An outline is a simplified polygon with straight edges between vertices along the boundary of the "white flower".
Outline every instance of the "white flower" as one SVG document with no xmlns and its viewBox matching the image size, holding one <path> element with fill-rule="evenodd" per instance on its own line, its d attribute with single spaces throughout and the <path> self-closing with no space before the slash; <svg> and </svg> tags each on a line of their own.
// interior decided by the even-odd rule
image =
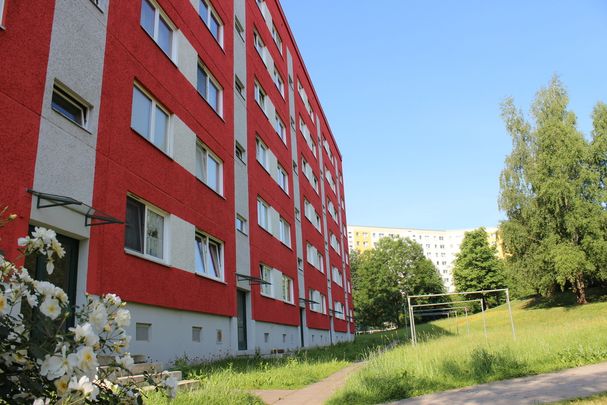
<svg viewBox="0 0 607 405">
<path fill-rule="evenodd" d="M 106 302 L 112 305 L 119 306 L 122 302 L 121 298 L 115 294 L 110 293 L 105 295 L 104 298 Z"/>
<path fill-rule="evenodd" d="M 77 359 L 74 354 L 66 355 L 67 351 L 67 346 L 63 345 L 59 354 L 52 356 L 47 355 L 41 365 L 40 372 L 41 375 L 52 381 L 65 375 L 71 372 L 72 368 L 75 364 Z"/>
<path fill-rule="evenodd" d="M 76 352 L 78 369 L 79 368 L 87 374 L 92 376 L 95 374 L 98 364 L 96 356 L 92 348 L 88 346 L 83 346 Z"/>
<path fill-rule="evenodd" d="M 61 309 L 58 301 L 54 298 L 46 297 L 40 306 L 40 311 L 45 315 L 54 321 L 61 313 Z"/>
<path fill-rule="evenodd" d="M 68 303 L 68 297 L 66 293 L 59 287 L 55 287 L 54 296 L 56 298 L 62 303 L 65 305 L 69 304 Z"/>
<path fill-rule="evenodd" d="M 62 258 L 64 257 L 65 253 L 65 251 L 60 243 L 55 239 L 54 238 L 51 242 L 51 248 L 57 256 L 57 257 Z"/>
<path fill-rule="evenodd" d="M 54 381 L 54 384 L 56 388 L 58 394 L 60 398 L 61 397 L 66 393 L 69 387 L 70 377 L 67 375 L 65 375 L 60 378 Z"/>
<path fill-rule="evenodd" d="M 170 398 L 174 398 L 176 395 L 176 391 L 178 382 L 176 378 L 174 376 L 170 376 L 164 380 L 162 384 L 163 387 L 167 390 L 167 394 Z"/>
<path fill-rule="evenodd" d="M 42 295 L 47 296 L 52 296 L 54 295 L 56 286 L 55 287 L 52 283 L 45 281 L 34 281 L 34 287 L 37 292 Z"/>
<path fill-rule="evenodd" d="M 36 399 L 35 399 L 32 405 L 49 405 L 50 403 L 50 399 L 48 398 L 38 398 Z"/>
<path fill-rule="evenodd" d="M 89 316 L 89 320 L 98 330 L 102 330 L 107 322 L 107 311 L 105 307 L 102 302 L 98 302 L 94 305 L 94 309 L 90 312 Z"/>
<path fill-rule="evenodd" d="M 90 400 L 95 401 L 98 394 L 99 390 L 97 386 L 90 382 L 89 378 L 86 376 L 82 376 L 79 380 L 74 376 L 70 381 L 68 386 L 69 390 L 77 391 L 82 393 L 85 398 L 89 398 Z"/>
<path fill-rule="evenodd" d="M 94 332 L 91 324 L 88 322 L 82 325 L 78 325 L 74 328 L 70 328 L 68 329 L 74 333 L 74 340 L 79 343 L 83 343 L 88 346 L 93 346 L 99 342 L 99 338 L 95 332 Z"/>
<path fill-rule="evenodd" d="M 25 295 L 27 301 L 30 306 L 30 307 L 35 308 L 38 304 L 38 297 L 33 294 L 26 292 Z"/>
<path fill-rule="evenodd" d="M 116 311 L 115 320 L 117 326 L 122 328 L 127 327 L 130 325 L 131 318 L 130 311 L 125 309 L 120 309 Z"/>
<path fill-rule="evenodd" d="M 8 313 L 9 311 L 9 306 L 5 295 L 1 292 L 0 293 L 0 314 L 2 314 L 3 315 Z"/>
<path fill-rule="evenodd" d="M 23 247 L 27 246 L 30 242 L 31 240 L 29 236 L 25 236 L 27 237 L 22 237 L 18 238 L 18 246 Z"/>
<path fill-rule="evenodd" d="M 49 275 L 50 275 L 53 273 L 54 269 L 54 263 L 52 259 L 48 257 L 46 265 L 46 270 Z"/>
<path fill-rule="evenodd" d="M 33 280 L 29 274 L 27 269 L 25 268 L 21 268 L 20 272 L 18 273 L 21 280 L 26 283 L 32 283 L 33 281 Z"/>
<path fill-rule="evenodd" d="M 31 233 L 33 238 L 40 239 L 46 244 L 49 246 L 56 237 L 56 232 L 51 229 L 47 229 L 43 227 L 35 227 L 35 231 Z"/>
<path fill-rule="evenodd" d="M 122 357 L 116 356 L 115 359 L 116 363 L 122 367 L 126 369 L 127 369 L 134 364 L 134 361 L 128 352 L 127 354 L 126 354 Z"/>
</svg>

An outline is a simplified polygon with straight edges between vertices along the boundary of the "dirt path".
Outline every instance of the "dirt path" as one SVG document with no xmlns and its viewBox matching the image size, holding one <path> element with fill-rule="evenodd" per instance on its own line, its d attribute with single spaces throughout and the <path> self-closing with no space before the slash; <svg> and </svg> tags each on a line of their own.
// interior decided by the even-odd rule
<svg viewBox="0 0 607 405">
<path fill-rule="evenodd" d="M 470 387 L 442 392 L 399 401 L 390 404 L 394 405 L 457 404 L 489 404 L 494 405 L 509 404 L 530 404 L 547 403 L 580 397 L 584 397 L 607 392 L 607 362 L 599 364 L 564 370 L 559 372 L 515 379 L 494 382 Z"/>
<path fill-rule="evenodd" d="M 327 400 L 340 388 L 344 385 L 348 376 L 363 366 L 364 362 L 358 362 L 350 365 L 323 380 L 298 390 L 256 390 L 250 392 L 258 396 L 267 404 L 286 405 L 322 405 Z"/>
</svg>

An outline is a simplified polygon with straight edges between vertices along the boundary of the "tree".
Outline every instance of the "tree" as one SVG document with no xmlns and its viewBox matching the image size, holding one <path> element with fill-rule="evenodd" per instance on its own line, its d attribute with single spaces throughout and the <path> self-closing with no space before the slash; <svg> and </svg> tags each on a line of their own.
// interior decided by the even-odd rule
<svg viewBox="0 0 607 405">
<path fill-rule="evenodd" d="M 489 244 L 488 239 L 488 235 L 485 229 L 481 228 L 465 233 L 461 246 L 459 254 L 457 256 L 454 264 L 453 275 L 456 288 L 459 292 L 484 290 L 500 288 L 504 288 L 504 280 L 501 263 L 497 256 L 497 252 L 496 247 Z"/>
<path fill-rule="evenodd" d="M 360 254 L 356 254 L 351 262 L 353 286 L 353 295 L 357 321 L 360 325 L 369 326 L 378 326 L 388 322 L 398 325 L 403 325 L 403 313 L 406 302 L 406 295 L 419 294 L 440 293 L 444 291 L 442 282 L 433 264 L 424 256 L 422 247 L 411 239 L 391 238 L 381 238 L 375 249 L 368 250 Z"/>
<path fill-rule="evenodd" d="M 505 167 L 501 174 L 499 205 L 508 218 L 500 224 L 509 271 L 517 287 L 531 290 L 548 296 L 558 287 L 571 289 L 577 296 L 577 303 L 586 304 L 586 290 L 588 281 L 607 279 L 607 214 L 606 210 L 607 158 L 607 105 L 598 102 L 593 112 L 593 130 L 591 139 L 587 139 L 576 127 L 576 115 L 567 109 L 568 94 L 556 76 L 547 87 L 539 91 L 531 109 L 532 123 L 528 122 L 520 111 L 515 108 L 512 98 L 502 104 L 502 115 L 513 142 L 512 153 L 506 158 Z"/>
</svg>

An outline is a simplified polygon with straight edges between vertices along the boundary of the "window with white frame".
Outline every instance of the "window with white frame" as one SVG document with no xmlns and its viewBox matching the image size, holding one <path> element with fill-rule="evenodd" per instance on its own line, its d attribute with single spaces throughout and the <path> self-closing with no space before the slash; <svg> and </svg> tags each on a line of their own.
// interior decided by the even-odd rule
<svg viewBox="0 0 607 405">
<path fill-rule="evenodd" d="M 274 24 L 272 24 L 271 33 L 273 39 L 279 50 L 280 54 L 282 54 L 283 50 L 283 45 L 282 40 L 278 32 L 278 30 Z"/>
<path fill-rule="evenodd" d="M 196 274 L 202 275 L 219 280 L 224 280 L 223 249 L 223 243 L 201 232 L 197 232 L 195 236 L 195 270 Z"/>
<path fill-rule="evenodd" d="M 286 302 L 291 303 L 293 303 L 293 280 L 289 277 L 283 274 L 282 277 L 282 294 L 281 299 Z"/>
<path fill-rule="evenodd" d="M 329 169 L 325 166 L 325 177 L 330 186 L 334 193 L 336 193 L 336 186 L 331 173 Z"/>
<path fill-rule="evenodd" d="M 89 106 L 83 101 L 75 96 L 67 89 L 57 83 L 54 83 L 51 104 L 51 108 L 69 120 L 86 129 L 87 126 Z M 0 7 L 0 21 L 1 23 L 1 16 L 2 10 Z M 0 1 L 0 6 L 2 8 L 1 0 Z"/>
<path fill-rule="evenodd" d="M 291 247 L 291 236 L 290 225 L 285 219 L 281 217 L 279 220 L 279 240 L 287 246 Z"/>
<path fill-rule="evenodd" d="M 136 84 L 133 89 L 131 127 L 138 133 L 164 152 L 169 154 L 169 141 L 170 115 L 166 109 L 139 87 Z"/>
<path fill-rule="evenodd" d="M 269 162 L 268 153 L 269 155 L 268 147 L 260 140 L 262 139 L 257 138 L 256 141 L 256 158 L 259 163 L 267 170 L 269 171 Z"/>
<path fill-rule="evenodd" d="M 173 24 L 169 20 L 165 13 L 160 8 L 156 3 L 148 0 L 142 0 L 141 5 L 141 14 L 140 23 L 143 28 L 164 52 L 168 56 L 173 60 L 175 55 L 174 48 L 174 33 L 175 29 Z"/>
<path fill-rule="evenodd" d="M 283 191 L 287 194 L 289 194 L 288 175 L 286 171 L 282 166 L 278 165 L 277 170 L 277 180 L 278 184 Z"/>
<path fill-rule="evenodd" d="M 304 199 L 304 215 L 313 225 L 316 229 L 320 231 L 321 229 L 321 222 L 319 214 L 316 211 L 312 204 L 306 199 Z"/>
<path fill-rule="evenodd" d="M 3 27 L 4 25 L 4 18 L 5 4 L 5 0 L 0 0 L 0 27 Z"/>
<path fill-rule="evenodd" d="M 254 87 L 254 93 L 255 99 L 259 106 L 265 111 L 266 102 L 267 96 L 267 94 L 263 89 L 260 84 L 256 81 L 255 80 Z"/>
<path fill-rule="evenodd" d="M 223 47 L 223 24 L 221 20 L 212 6 L 207 0 L 199 0 L 199 7 L 198 9 L 199 15 L 204 23 L 210 31 L 212 35 L 218 43 L 219 45 Z"/>
<path fill-rule="evenodd" d="M 281 95 L 284 97 L 284 81 L 281 76 L 276 66 L 274 66 L 273 75 L 272 74 L 273 80 L 275 84 Z"/>
<path fill-rule="evenodd" d="M 299 80 L 298 82 L 298 92 L 301 98 L 312 121 L 314 124 L 314 112 L 311 105 L 306 92 L 303 86 Z"/>
<path fill-rule="evenodd" d="M 261 284 L 261 294 L 271 297 L 273 296 L 272 274 L 273 270 L 269 267 L 265 265 L 261 264 L 260 267 L 260 278 L 266 282 Z"/>
<path fill-rule="evenodd" d="M 235 224 L 236 222 L 236 229 L 242 233 L 246 235 L 247 233 L 247 220 L 242 216 L 237 214 Z"/>
<path fill-rule="evenodd" d="M 286 136 L 286 128 L 283 122 L 279 116 L 278 113 L 275 113 L 275 119 L 274 126 L 276 131 L 282 142 L 286 144 L 287 141 Z"/>
<path fill-rule="evenodd" d="M 223 194 L 223 164 L 221 160 L 209 150 L 206 146 L 199 142 L 197 142 L 196 151 L 196 176 L 214 191 L 221 195 Z"/>
<path fill-rule="evenodd" d="M 300 130 L 305 139 L 306 143 L 312 152 L 313 156 L 317 158 L 317 151 L 315 142 L 313 140 L 309 130 L 301 117 L 300 118 L 299 122 L 300 126 Z"/>
<path fill-rule="evenodd" d="M 257 202 L 258 225 L 267 231 L 271 232 L 269 213 L 270 215 L 270 209 L 269 205 L 259 198 Z"/>
<path fill-rule="evenodd" d="M 263 41 L 257 31 L 254 31 L 253 35 L 254 37 L 254 46 L 258 53 L 263 57 L 265 45 Z"/>
<path fill-rule="evenodd" d="M 325 296 L 318 291 L 313 289 L 309 289 L 310 310 L 319 313 L 326 314 L 326 300 Z"/>
<path fill-rule="evenodd" d="M 344 285 L 343 284 L 343 280 L 342 275 L 340 271 L 337 267 L 333 266 L 332 269 L 332 278 L 335 283 L 340 286 Z"/>
<path fill-rule="evenodd" d="M 330 236 L 330 244 L 333 249 L 339 254 L 340 253 L 340 249 L 339 242 L 336 236 L 331 231 Z"/>
<path fill-rule="evenodd" d="M 328 200 L 327 208 L 330 215 L 336 223 L 338 222 L 337 213 L 335 209 L 335 207 L 332 201 L 330 200 Z"/>
<path fill-rule="evenodd" d="M 314 173 L 312 168 L 307 161 L 303 158 L 302 159 L 302 172 L 304 175 L 308 180 L 317 194 L 319 191 L 319 185 L 318 180 Z"/>
<path fill-rule="evenodd" d="M 334 305 L 334 314 L 336 318 L 341 319 L 345 319 L 345 311 L 342 303 L 340 302 L 335 302 Z"/>
<path fill-rule="evenodd" d="M 200 63 L 199 62 L 197 74 L 197 90 L 202 97 L 206 100 L 213 110 L 221 116 L 223 111 L 222 112 L 223 104 L 222 99 L 223 95 L 223 91 L 217 80 L 212 76 L 207 67 Z"/>
<path fill-rule="evenodd" d="M 236 140 L 235 145 L 235 155 L 242 163 L 246 164 L 246 151 L 244 147 L 239 143 Z"/>
<path fill-rule="evenodd" d="M 323 258 L 320 252 L 312 245 L 308 243 L 307 246 L 307 260 L 309 264 L 310 264 L 320 271 L 324 273 L 323 260 Z"/>
<path fill-rule="evenodd" d="M 130 196 L 127 196 L 127 202 L 125 220 L 125 248 L 131 251 L 137 252 L 158 259 L 165 260 L 165 246 L 167 225 L 165 220 L 167 215 L 159 210 L 148 205 L 141 201 Z"/>
</svg>

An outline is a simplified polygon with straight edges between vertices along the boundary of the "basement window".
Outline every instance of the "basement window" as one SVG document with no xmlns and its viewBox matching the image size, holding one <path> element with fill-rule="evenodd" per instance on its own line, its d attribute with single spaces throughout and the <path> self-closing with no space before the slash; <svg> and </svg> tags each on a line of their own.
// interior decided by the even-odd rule
<svg viewBox="0 0 607 405">
<path fill-rule="evenodd" d="M 192 329 L 192 341 L 195 342 L 201 342 L 201 337 L 202 327 L 193 326 Z"/>
<path fill-rule="evenodd" d="M 136 341 L 149 341 L 150 339 L 150 334 L 151 324 L 145 323 L 136 323 L 136 333 L 135 335 Z"/>
<path fill-rule="evenodd" d="M 74 123 L 84 128 L 87 126 L 88 112 L 89 108 L 85 103 L 74 96 L 65 88 L 55 83 L 53 88 L 52 101 L 52 109 Z"/>
</svg>

